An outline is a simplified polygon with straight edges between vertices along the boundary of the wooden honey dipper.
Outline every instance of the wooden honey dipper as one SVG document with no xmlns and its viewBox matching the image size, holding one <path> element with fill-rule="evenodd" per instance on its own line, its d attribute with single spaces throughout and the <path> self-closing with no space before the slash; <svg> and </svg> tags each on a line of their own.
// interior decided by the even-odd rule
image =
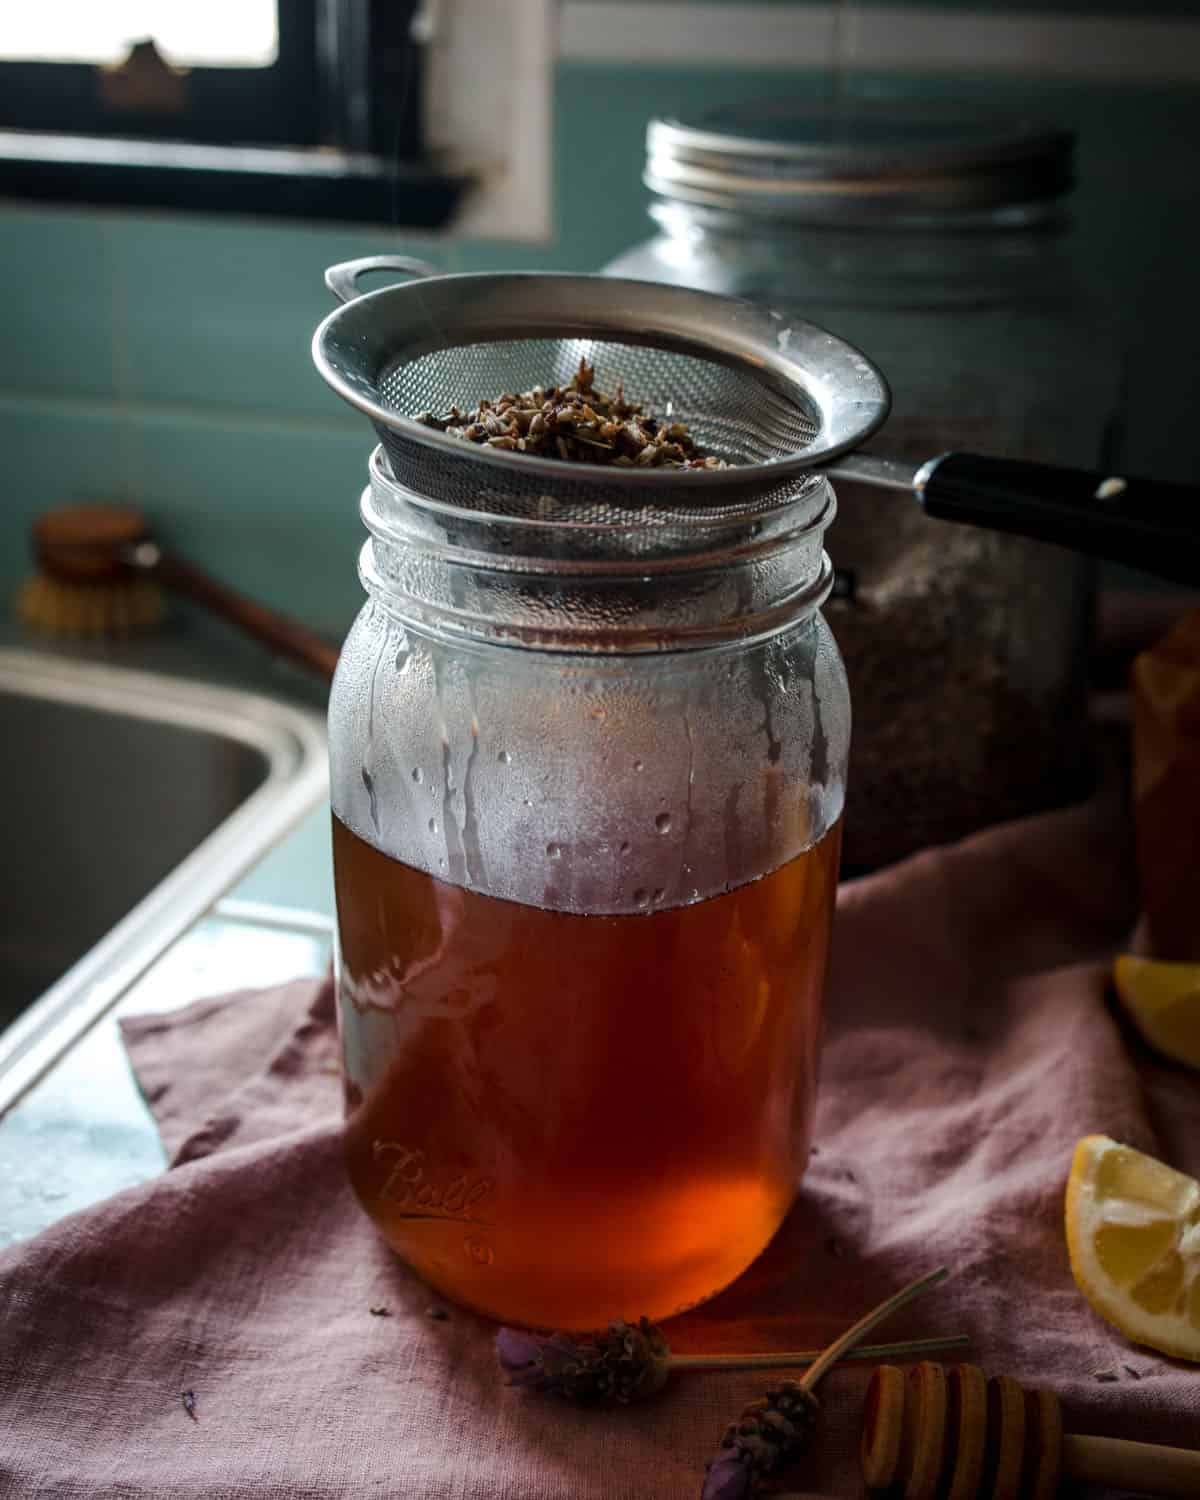
<svg viewBox="0 0 1200 1500">
<path fill-rule="evenodd" d="M 1025 1390 L 1008 1375 L 988 1377 L 975 1365 L 944 1366 L 926 1360 L 905 1372 L 893 1365 L 881 1365 L 874 1371 L 866 1396 L 860 1454 L 864 1478 L 870 1490 L 892 1490 L 906 1500 L 1051 1500 L 1064 1476 L 1083 1483 L 1196 1500 L 1200 1497 L 1200 1452 L 1127 1440 L 1065 1434 L 1058 1397 L 1047 1390 Z"/>
</svg>

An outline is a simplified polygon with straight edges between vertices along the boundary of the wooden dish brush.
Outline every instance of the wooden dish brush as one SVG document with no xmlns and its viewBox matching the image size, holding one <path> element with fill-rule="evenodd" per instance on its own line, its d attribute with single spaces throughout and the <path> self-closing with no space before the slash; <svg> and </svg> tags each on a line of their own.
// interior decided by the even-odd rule
<svg viewBox="0 0 1200 1500">
<path fill-rule="evenodd" d="M 1148 1494 L 1200 1498 L 1200 1452 L 1121 1439 L 1065 1434 L 1058 1398 L 1047 1390 L 1025 1390 L 1009 1376 L 987 1377 L 973 1365 L 944 1366 L 926 1360 L 905 1372 L 896 1366 L 882 1365 L 874 1371 L 866 1396 L 860 1454 L 864 1479 L 869 1491 L 886 1491 L 905 1500 L 1052 1500 L 1062 1479 Z"/>
<path fill-rule="evenodd" d="M 136 508 L 114 505 L 82 505 L 49 511 L 35 523 L 31 537 L 38 572 L 21 588 L 16 601 L 17 615 L 32 628 L 56 638 L 123 637 L 158 625 L 165 615 L 164 588 L 187 596 L 266 645 L 326 679 L 331 678 L 338 658 L 337 648 L 302 625 L 241 594 L 163 549 L 153 537 L 145 517 Z"/>
</svg>

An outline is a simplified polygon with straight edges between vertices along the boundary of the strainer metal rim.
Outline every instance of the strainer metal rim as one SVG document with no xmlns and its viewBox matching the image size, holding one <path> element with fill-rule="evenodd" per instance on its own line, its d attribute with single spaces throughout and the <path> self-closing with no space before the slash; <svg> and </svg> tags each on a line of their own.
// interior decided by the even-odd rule
<svg viewBox="0 0 1200 1500">
<path fill-rule="evenodd" d="M 690 490 L 698 494 L 739 487 L 771 485 L 809 471 L 860 445 L 884 423 L 890 408 L 890 392 L 881 370 L 855 346 L 819 325 L 757 302 L 655 282 L 564 272 L 507 272 L 436 275 L 357 296 L 326 315 L 313 335 L 312 358 L 322 378 L 346 402 L 369 417 L 373 424 L 450 457 L 552 485 L 570 480 L 605 484 L 615 489 Z M 343 372 L 375 337 L 382 314 L 396 320 L 398 309 L 409 316 L 410 330 L 439 325 L 438 311 L 429 301 L 448 300 L 446 326 L 453 328 L 453 304 L 484 292 L 527 294 L 535 282 L 544 294 L 545 308 L 535 308 L 536 321 L 516 322 L 490 338 L 466 324 L 463 337 L 446 341 L 445 348 L 522 338 L 586 338 L 669 349 L 749 369 L 795 401 L 797 391 L 821 413 L 820 433 L 811 444 L 781 458 L 711 470 L 638 469 L 576 463 L 468 444 L 380 404 L 360 388 L 375 378 L 362 371 L 358 386 Z M 596 299 L 611 309 L 624 299 L 627 323 L 586 313 Z M 434 341 L 413 354 L 436 352 Z"/>
</svg>

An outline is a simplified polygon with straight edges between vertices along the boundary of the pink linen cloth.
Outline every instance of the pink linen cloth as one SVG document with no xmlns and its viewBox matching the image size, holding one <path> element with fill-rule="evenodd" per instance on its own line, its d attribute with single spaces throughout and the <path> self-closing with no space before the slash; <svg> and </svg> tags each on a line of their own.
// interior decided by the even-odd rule
<svg viewBox="0 0 1200 1500">
<path fill-rule="evenodd" d="M 490 1323 L 443 1303 L 392 1257 L 358 1209 L 342 1173 L 332 985 L 305 981 L 124 1023 L 126 1047 L 175 1161 L 165 1176 L 70 1218 L 0 1256 L 0 1496 L 204 1497 L 210 1500 L 405 1496 L 417 1500 L 649 1500 L 698 1496 L 704 1464 L 729 1420 L 771 1380 L 759 1372 L 680 1374 L 643 1407 L 583 1411 L 505 1386 L 495 1369 Z M 1137 909 L 1128 826 L 1114 803 L 1100 803 L 1002 827 L 841 888 L 815 1153 L 795 1209 L 766 1254 L 723 1296 L 666 1326 L 680 1353 L 819 1346 L 900 1284 L 943 1262 L 954 1278 L 879 1332 L 880 1339 L 966 1331 L 974 1363 L 1060 1391 L 1071 1430 L 1200 1445 L 1200 1371 L 1130 1345 L 1091 1312 L 1070 1278 L 1062 1225 L 1063 1188 L 1077 1138 L 1103 1131 L 1200 1174 L 1200 1078 L 1153 1059 L 1115 1016 L 1107 995 L 1110 955 L 1125 942 Z M 793 1495 L 859 1496 L 856 1450 L 866 1367 L 845 1366 L 824 1383 L 818 1436 L 783 1486 Z M 181 1397 L 194 1392 L 194 1421 Z"/>
</svg>

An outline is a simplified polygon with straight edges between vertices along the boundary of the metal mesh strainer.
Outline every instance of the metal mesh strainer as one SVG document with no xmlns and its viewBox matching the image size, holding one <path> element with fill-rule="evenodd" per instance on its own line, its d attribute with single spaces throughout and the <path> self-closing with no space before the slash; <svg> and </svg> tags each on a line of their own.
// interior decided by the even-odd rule
<svg viewBox="0 0 1200 1500">
<path fill-rule="evenodd" d="M 330 288 L 347 304 L 326 318 L 314 338 L 314 360 L 329 385 L 373 420 L 398 483 L 444 505 L 514 516 L 539 516 L 551 502 L 556 519 L 586 523 L 670 515 L 676 522 L 765 511 L 794 499 L 811 469 L 914 495 L 928 515 L 1055 542 L 1194 586 L 1200 583 L 1200 500 L 1194 487 L 967 453 L 933 455 L 925 464 L 850 452 L 874 432 L 888 415 L 889 393 L 881 372 L 853 346 L 811 323 L 754 303 L 667 285 L 604 277 L 543 274 L 435 276 L 421 263 L 382 255 L 348 263 L 325 273 Z M 730 460 L 732 467 L 700 471 L 601 467 L 482 447 L 412 421 L 414 412 L 472 406 L 481 398 L 570 378 L 583 354 L 594 366 L 602 389 L 623 381 L 627 397 L 688 424 L 700 445 Z M 377 269 L 430 278 L 360 296 L 358 278 Z"/>
<path fill-rule="evenodd" d="M 601 520 L 618 510 L 670 503 L 673 513 L 738 511 L 792 495 L 812 466 L 859 443 L 885 419 L 890 398 L 881 375 L 856 351 L 823 330 L 749 303 L 660 285 L 587 276 L 502 274 L 436 277 L 359 296 L 357 280 L 369 270 L 416 270 L 396 257 L 372 257 L 329 272 L 326 280 L 347 303 L 323 322 L 314 339 L 314 360 L 329 385 L 373 420 L 396 480 L 426 497 L 473 510 L 512 515 L 535 515 L 548 494 L 577 521 Z M 481 398 L 569 381 L 583 357 L 595 368 L 597 385 L 611 391 L 620 380 L 627 396 L 657 415 L 685 422 L 702 448 L 729 460 L 736 467 L 698 472 L 592 466 L 481 447 L 414 422 L 415 412 L 474 406 Z"/>
</svg>

